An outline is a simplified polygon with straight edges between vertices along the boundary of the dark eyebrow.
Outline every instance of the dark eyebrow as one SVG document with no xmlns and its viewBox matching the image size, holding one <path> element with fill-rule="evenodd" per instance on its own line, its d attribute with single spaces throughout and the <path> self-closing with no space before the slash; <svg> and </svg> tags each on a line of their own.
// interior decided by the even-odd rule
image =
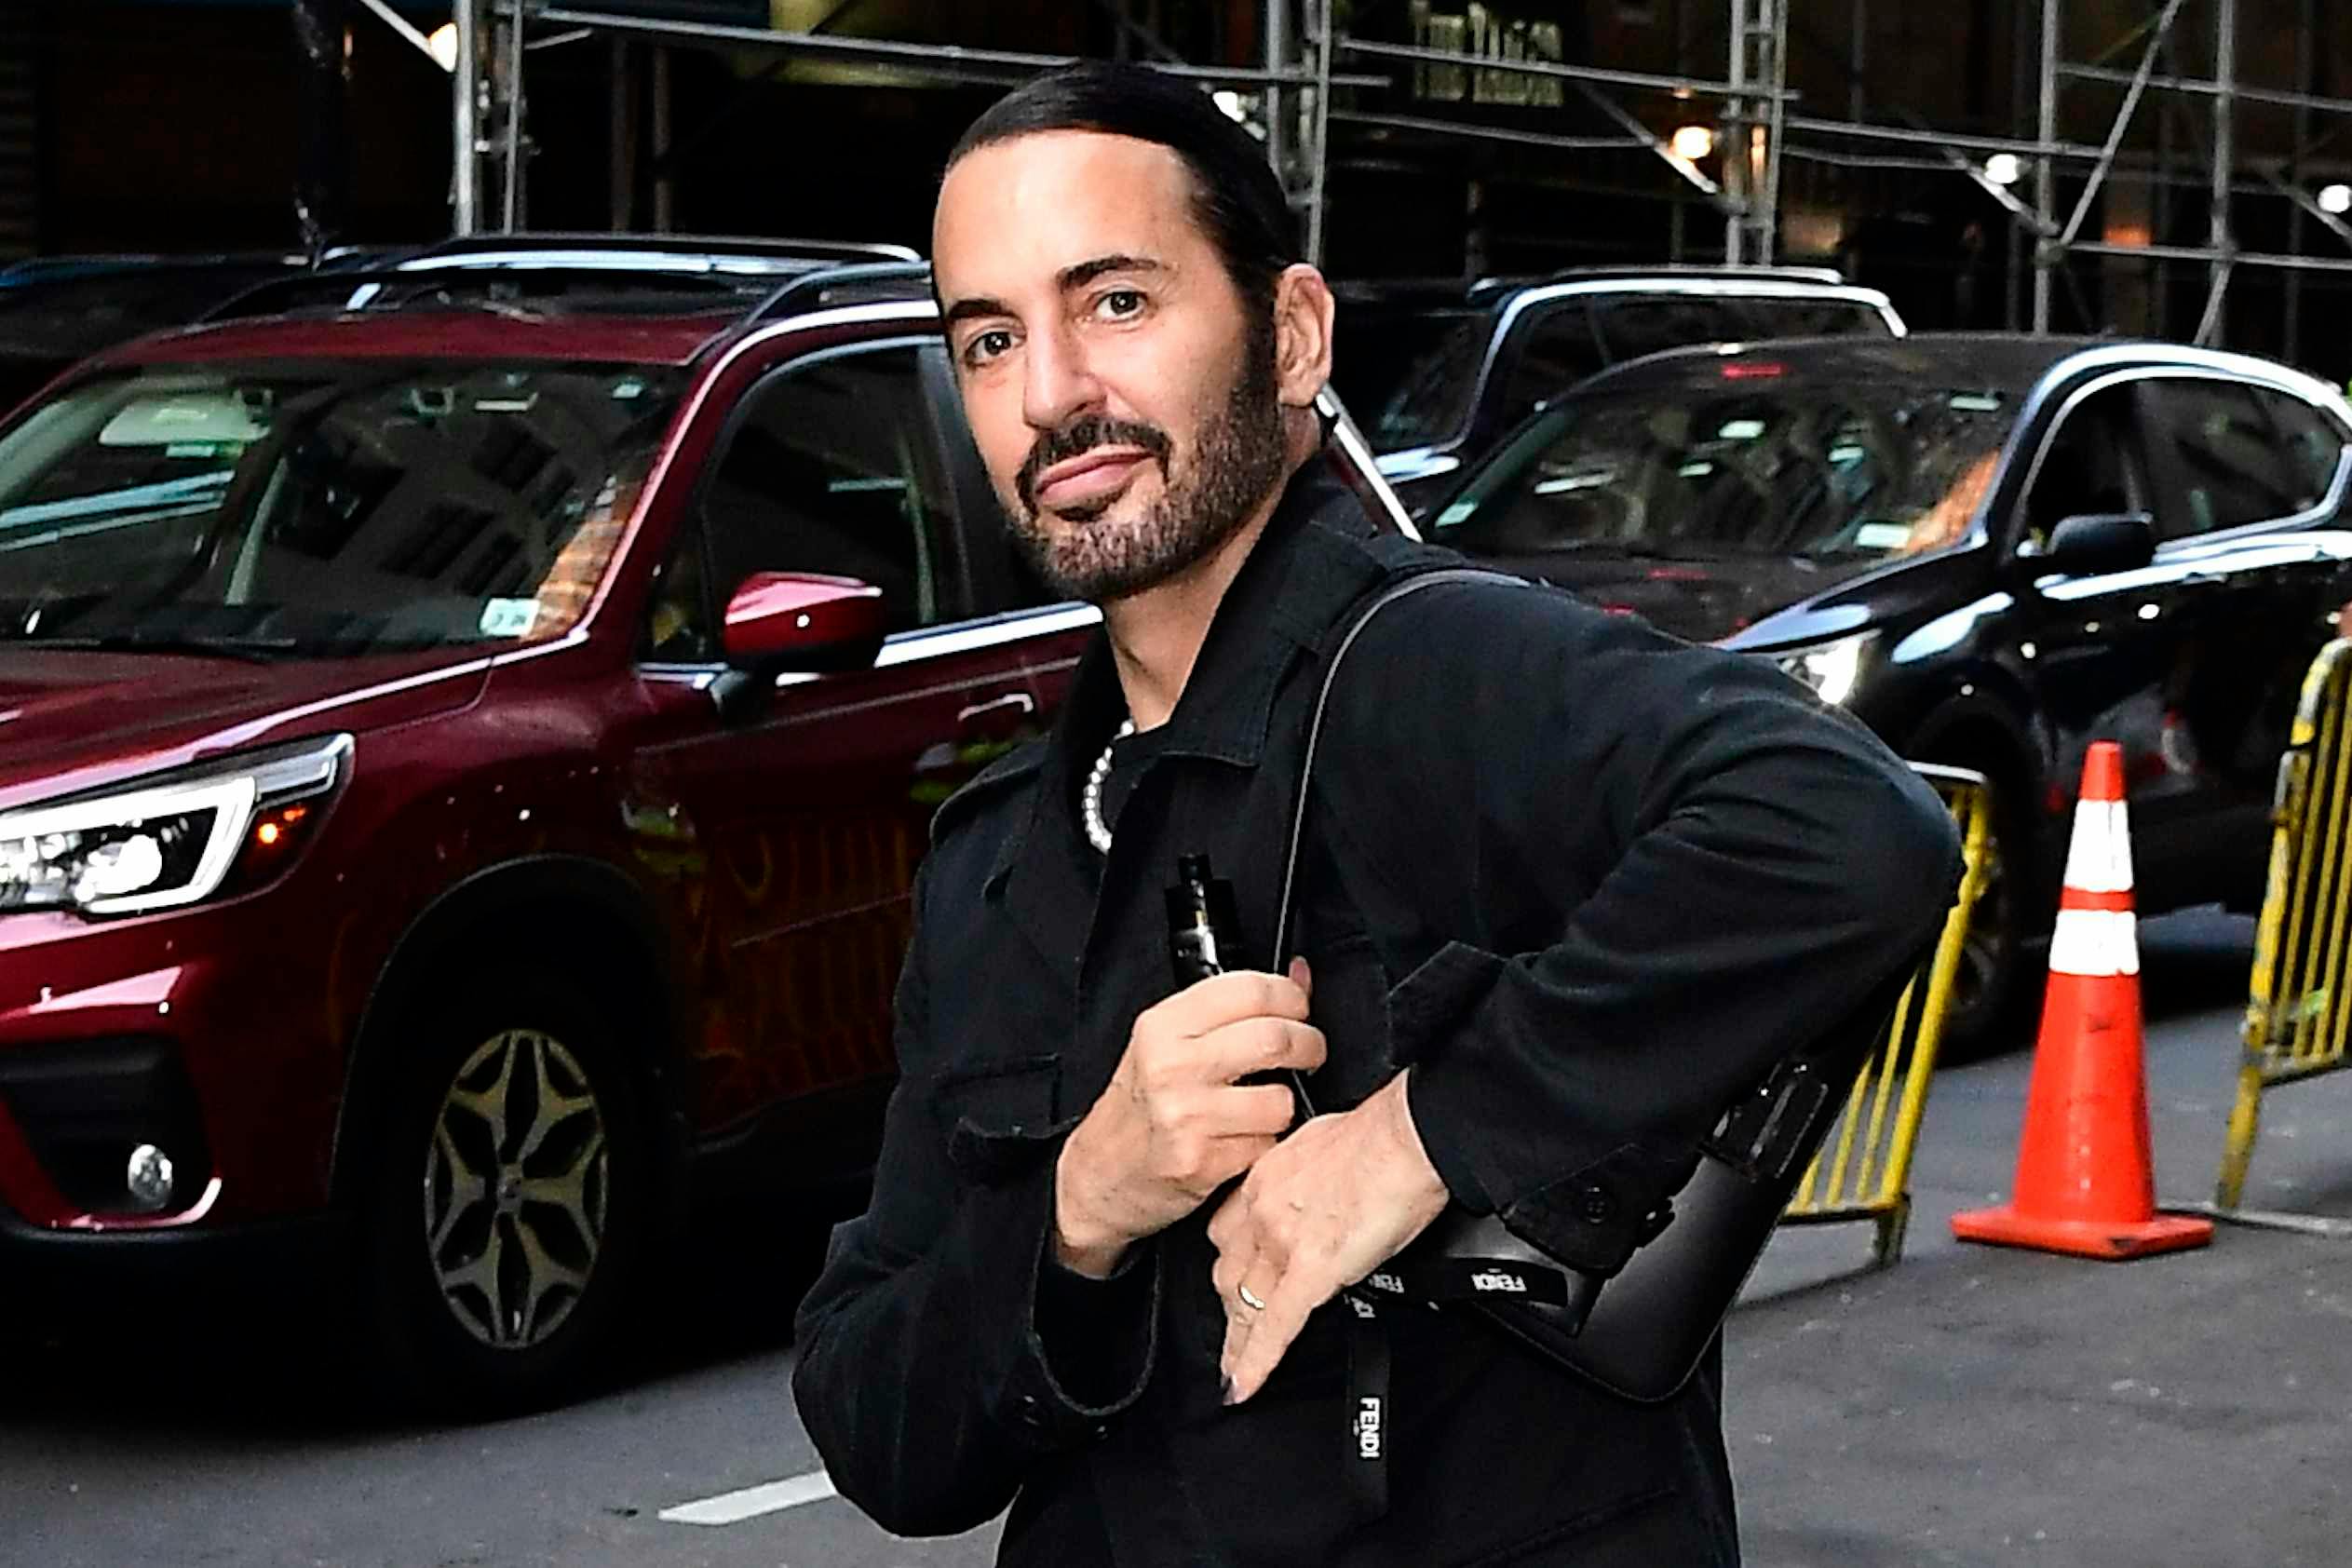
<svg viewBox="0 0 2352 1568">
<path fill-rule="evenodd" d="M 1165 264 L 1153 259 L 1124 254 L 1113 254 L 1088 260 L 1065 268 L 1058 275 L 1058 284 L 1064 292 L 1080 288 L 1104 275 L 1116 272 L 1161 272 L 1167 270 Z"/>
<path fill-rule="evenodd" d="M 1057 276 L 1057 285 L 1063 293 L 1077 289 L 1104 275 L 1119 272 L 1166 272 L 1166 264 L 1148 258 L 1121 254 L 1111 254 L 1078 263 L 1061 270 Z M 1009 317 L 1015 314 L 1006 303 L 989 296 L 964 298 L 946 307 L 942 314 L 942 328 L 951 331 L 960 323 L 975 318 Z"/>
<path fill-rule="evenodd" d="M 945 309 L 942 318 L 942 326 L 951 331 L 961 322 L 977 318 L 1006 317 L 1012 315 L 1010 308 L 1001 301 L 987 297 L 972 297 L 959 300 Z"/>
</svg>

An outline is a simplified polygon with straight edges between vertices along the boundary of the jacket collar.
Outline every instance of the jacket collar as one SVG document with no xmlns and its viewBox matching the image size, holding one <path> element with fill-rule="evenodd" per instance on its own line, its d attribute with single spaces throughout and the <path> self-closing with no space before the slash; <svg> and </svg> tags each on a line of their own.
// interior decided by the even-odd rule
<svg viewBox="0 0 2352 1568">
<path fill-rule="evenodd" d="M 1315 651 L 1341 613 L 1383 576 L 1383 568 L 1361 545 L 1380 532 L 1323 453 L 1294 473 L 1271 518 L 1220 602 L 1162 741 L 1160 753 L 1254 768 L 1265 753 L 1277 696 L 1294 662 Z M 1068 698 L 1049 735 L 1024 824 L 1007 838 L 990 875 L 993 886 L 1024 858 L 1041 833 L 1048 845 L 1077 840 L 1074 804 L 1081 779 L 1127 710 L 1106 632 L 1098 630 L 1079 663 Z"/>
</svg>

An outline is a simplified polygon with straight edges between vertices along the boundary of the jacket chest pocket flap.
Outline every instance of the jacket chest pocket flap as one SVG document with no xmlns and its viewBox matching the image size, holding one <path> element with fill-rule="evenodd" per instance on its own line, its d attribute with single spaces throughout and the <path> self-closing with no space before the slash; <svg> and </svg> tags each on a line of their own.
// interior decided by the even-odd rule
<svg viewBox="0 0 2352 1568">
<path fill-rule="evenodd" d="M 1063 1102 L 1061 1056 L 1047 1054 L 993 1062 L 943 1075 L 936 1091 L 936 1104 L 950 1162 L 965 1179 L 984 1184 L 1003 1182 L 1028 1169 L 1047 1156 L 1079 1117 Z"/>
</svg>

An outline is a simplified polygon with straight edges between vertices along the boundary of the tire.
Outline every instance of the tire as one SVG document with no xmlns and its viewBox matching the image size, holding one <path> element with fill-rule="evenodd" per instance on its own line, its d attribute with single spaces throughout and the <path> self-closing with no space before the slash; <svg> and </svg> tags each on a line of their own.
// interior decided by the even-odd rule
<svg viewBox="0 0 2352 1568">
<path fill-rule="evenodd" d="M 2038 930 L 2028 914 L 2035 877 L 2031 865 L 2019 862 L 2019 846 L 2029 842 L 2023 831 L 2021 794 L 2010 775 L 1974 760 L 1956 760 L 1953 764 L 1980 771 L 1992 782 L 1993 803 L 1985 879 L 1972 913 L 1939 1050 L 1940 1061 L 1975 1061 L 2027 1044 L 2030 1006 L 2038 1001 Z"/>
<path fill-rule="evenodd" d="M 381 1097 L 366 1186 L 361 1284 L 388 1391 L 401 1401 L 457 1414 L 493 1414 L 543 1406 L 572 1394 L 606 1358 L 636 1301 L 652 1235 L 656 1170 L 634 1075 L 613 1023 L 617 1011 L 545 969 L 522 968 L 450 987 L 444 999 L 408 1009 L 394 1048 L 403 1052 Z"/>
</svg>

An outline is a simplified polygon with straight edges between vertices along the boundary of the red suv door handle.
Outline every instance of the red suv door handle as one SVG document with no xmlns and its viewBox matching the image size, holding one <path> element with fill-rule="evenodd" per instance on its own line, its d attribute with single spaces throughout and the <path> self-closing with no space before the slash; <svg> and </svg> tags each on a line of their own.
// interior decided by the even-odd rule
<svg viewBox="0 0 2352 1568">
<path fill-rule="evenodd" d="M 1035 699 L 1026 692 L 1011 692 L 963 708 L 957 715 L 958 724 L 968 724 L 980 718 L 996 713 L 1029 715 L 1034 714 L 1036 707 Z"/>
</svg>

